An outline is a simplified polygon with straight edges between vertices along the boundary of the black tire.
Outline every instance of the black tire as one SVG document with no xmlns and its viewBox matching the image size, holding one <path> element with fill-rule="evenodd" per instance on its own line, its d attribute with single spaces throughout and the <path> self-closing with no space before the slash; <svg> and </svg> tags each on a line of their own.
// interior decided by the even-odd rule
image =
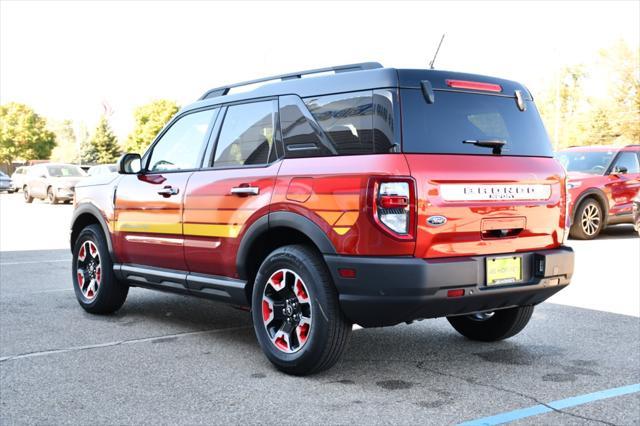
<svg viewBox="0 0 640 426">
<path fill-rule="evenodd" d="M 602 230 L 604 226 L 604 216 L 601 205 L 593 198 L 588 198 L 580 203 L 575 213 L 573 223 L 570 230 L 570 236 L 575 239 L 584 240 L 590 240 L 596 238 Z"/>
<path fill-rule="evenodd" d="M 528 323 L 534 311 L 534 306 L 522 306 L 496 311 L 489 315 L 473 315 L 449 317 L 447 319 L 454 329 L 467 338 L 473 340 L 488 342 L 503 340 L 511 337 L 522 331 Z"/>
<path fill-rule="evenodd" d="M 337 294 L 329 272 L 321 256 L 313 249 L 303 245 L 292 245 L 276 249 L 263 262 L 256 277 L 252 297 L 252 313 L 254 328 L 259 343 L 267 358 L 280 370 L 291 375 L 309 375 L 328 369 L 337 362 L 347 345 L 353 325 L 346 319 L 340 308 Z M 311 324 L 305 342 L 300 343 L 296 352 L 288 353 L 278 348 L 267 330 L 266 322 L 263 318 L 263 297 L 268 281 L 281 270 L 290 270 L 303 281 L 309 302 L 307 304 L 311 309 Z M 285 291 L 284 287 L 277 294 Z"/>
<path fill-rule="evenodd" d="M 99 225 L 94 224 L 86 227 L 81 231 L 74 245 L 72 265 L 72 275 L 74 290 L 78 301 L 82 308 L 86 311 L 93 314 L 109 314 L 118 310 L 125 303 L 129 288 L 126 284 L 116 279 L 113 270 L 113 265 L 102 229 Z M 79 257 L 82 246 L 85 246 L 85 256 L 89 256 L 86 252 L 87 248 L 87 243 L 93 243 L 97 249 L 98 255 L 98 264 L 101 270 L 101 274 L 99 278 L 99 285 L 91 297 L 87 297 L 80 288 L 78 272 L 84 270 L 79 268 Z M 89 277 L 85 274 L 82 279 L 84 283 Z"/>
<path fill-rule="evenodd" d="M 31 203 L 33 202 L 33 198 L 30 193 L 29 190 L 29 188 L 25 185 L 23 188 L 23 193 L 24 199 L 26 203 Z"/>
<path fill-rule="evenodd" d="M 48 200 L 50 204 L 56 204 L 58 203 L 58 199 L 55 194 L 52 187 L 49 187 L 47 190 L 47 200 Z"/>
</svg>

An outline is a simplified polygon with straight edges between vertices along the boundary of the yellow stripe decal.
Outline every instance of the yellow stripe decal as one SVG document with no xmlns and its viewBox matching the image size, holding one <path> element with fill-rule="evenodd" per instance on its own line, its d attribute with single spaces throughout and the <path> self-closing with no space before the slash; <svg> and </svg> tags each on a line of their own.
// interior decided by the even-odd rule
<svg viewBox="0 0 640 426">
<path fill-rule="evenodd" d="M 340 235 L 344 235 L 346 233 L 350 230 L 350 227 L 334 227 L 333 230 Z"/>
<path fill-rule="evenodd" d="M 218 237 L 235 238 L 239 235 L 242 225 L 233 225 L 211 224 L 195 224 L 185 223 L 183 226 L 185 235 L 199 236 Z"/>
</svg>

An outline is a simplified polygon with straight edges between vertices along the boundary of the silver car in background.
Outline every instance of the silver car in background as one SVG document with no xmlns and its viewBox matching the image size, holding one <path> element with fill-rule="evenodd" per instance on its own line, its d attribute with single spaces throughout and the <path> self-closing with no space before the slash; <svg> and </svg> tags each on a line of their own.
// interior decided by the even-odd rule
<svg viewBox="0 0 640 426">
<path fill-rule="evenodd" d="M 88 170 L 88 172 L 89 176 L 93 176 L 109 174 L 116 173 L 117 169 L 116 164 L 101 164 L 103 165 L 99 165 L 91 166 Z"/>
<path fill-rule="evenodd" d="M 61 201 L 69 202 L 73 200 L 75 193 L 75 185 L 81 180 L 85 179 L 87 175 L 80 167 L 70 164 L 61 164 L 47 163 L 38 165 L 32 166 L 27 174 L 27 182 L 25 186 L 24 198 L 26 203 L 31 203 L 34 198 L 47 199 L 51 204 L 55 204 Z"/>
</svg>

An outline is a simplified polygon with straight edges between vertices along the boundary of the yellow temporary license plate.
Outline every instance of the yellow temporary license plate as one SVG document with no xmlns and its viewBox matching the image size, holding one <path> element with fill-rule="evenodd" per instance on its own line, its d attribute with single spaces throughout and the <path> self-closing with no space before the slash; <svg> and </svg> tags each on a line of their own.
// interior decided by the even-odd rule
<svg viewBox="0 0 640 426">
<path fill-rule="evenodd" d="M 522 280 L 522 257 L 518 256 L 511 256 L 509 257 L 488 257 L 486 260 L 486 271 L 487 285 L 492 286 L 509 284 L 521 282 Z"/>
</svg>

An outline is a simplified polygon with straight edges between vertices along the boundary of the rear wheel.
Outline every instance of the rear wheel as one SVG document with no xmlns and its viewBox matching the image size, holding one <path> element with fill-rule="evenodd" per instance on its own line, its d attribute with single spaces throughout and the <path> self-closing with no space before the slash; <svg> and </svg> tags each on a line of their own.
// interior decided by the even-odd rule
<svg viewBox="0 0 640 426">
<path fill-rule="evenodd" d="M 113 266 L 104 235 L 99 225 L 89 225 L 81 231 L 75 244 L 73 253 L 72 274 L 75 294 L 80 305 L 88 312 L 96 314 L 108 314 L 117 311 L 125 302 L 128 292 L 128 286 L 115 278 L 113 271 Z"/>
<path fill-rule="evenodd" d="M 503 340 L 511 337 L 523 330 L 528 323 L 532 315 L 534 308 L 533 306 L 521 306 L 492 312 L 482 313 L 478 313 L 470 315 L 449 317 L 447 319 L 457 332 L 472 340 L 489 342 Z"/>
<path fill-rule="evenodd" d="M 254 285 L 252 299 L 252 313 L 255 332 L 260 345 L 268 359 L 279 369 L 289 374 L 304 375 L 316 373 L 329 368 L 335 364 L 346 347 L 352 327 L 342 313 L 331 277 L 320 255 L 310 248 L 302 245 L 293 245 L 280 248 L 271 253 L 260 266 Z"/>
<path fill-rule="evenodd" d="M 570 231 L 571 236 L 576 239 L 587 240 L 594 239 L 599 234 L 603 227 L 604 223 L 604 215 L 600 204 L 594 199 L 591 198 L 583 201 L 579 206 L 575 216 L 573 224 Z"/>
<path fill-rule="evenodd" d="M 23 193 L 24 199 L 26 203 L 31 203 L 33 202 L 33 198 L 30 193 L 29 188 L 25 185 L 23 188 Z"/>
</svg>

